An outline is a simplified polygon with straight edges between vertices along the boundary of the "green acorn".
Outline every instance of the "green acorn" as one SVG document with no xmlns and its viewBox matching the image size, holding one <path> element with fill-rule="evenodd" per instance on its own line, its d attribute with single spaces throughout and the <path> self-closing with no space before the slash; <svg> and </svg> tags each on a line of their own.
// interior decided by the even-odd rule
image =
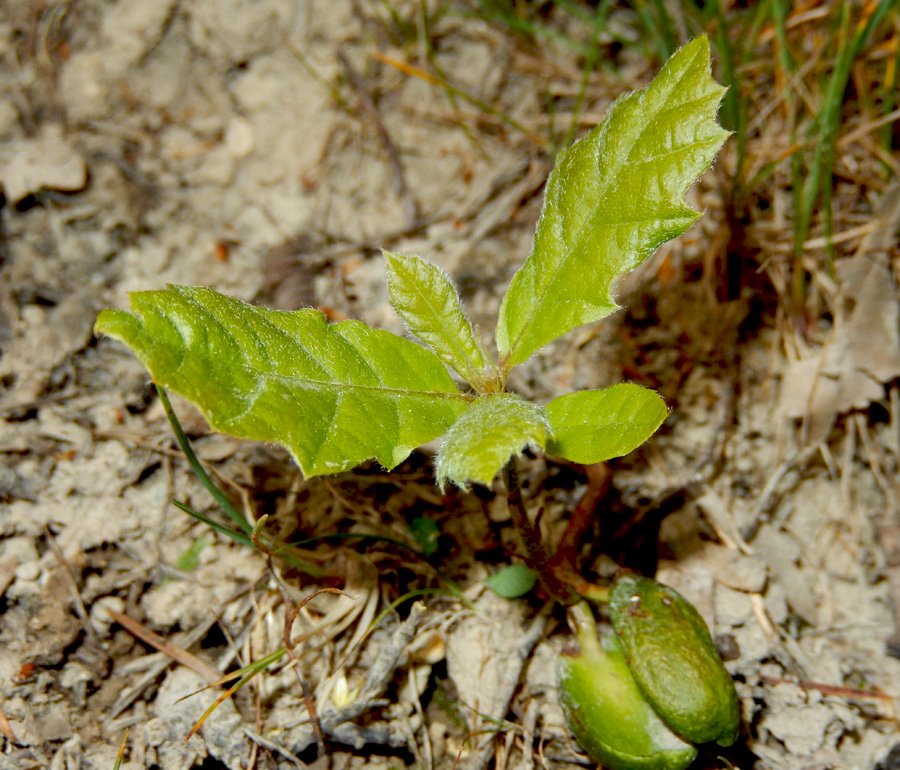
<svg viewBox="0 0 900 770">
<path fill-rule="evenodd" d="M 738 737 L 740 715 L 738 698 L 732 680 L 715 648 L 707 626 L 695 608 L 675 590 L 646 577 L 626 575 L 617 580 L 610 593 L 609 608 L 611 622 L 624 651 L 628 666 L 644 695 L 667 725 L 684 739 L 698 743 L 714 741 L 723 746 L 730 746 Z"/>
<path fill-rule="evenodd" d="M 664 723 L 646 698 L 629 670 L 622 647 L 616 637 L 609 635 L 598 638 L 592 614 L 587 605 L 582 602 L 570 608 L 570 617 L 574 623 L 580 649 L 577 654 L 565 654 L 560 657 L 557 668 L 559 699 L 566 721 L 579 743 L 593 759 L 615 770 L 684 770 L 698 754 L 694 746 L 681 739 Z"/>
</svg>

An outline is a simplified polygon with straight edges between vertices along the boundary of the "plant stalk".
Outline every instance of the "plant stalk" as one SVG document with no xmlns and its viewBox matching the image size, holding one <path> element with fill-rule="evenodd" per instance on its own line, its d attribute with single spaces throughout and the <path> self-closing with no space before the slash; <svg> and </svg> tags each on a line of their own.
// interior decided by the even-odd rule
<svg viewBox="0 0 900 770">
<path fill-rule="evenodd" d="M 527 566 L 536 572 L 548 594 L 555 600 L 567 605 L 572 604 L 580 598 L 571 587 L 562 582 L 551 567 L 549 559 L 541 541 L 539 532 L 528 516 L 519 484 L 516 460 L 513 456 L 503 469 L 503 476 L 507 491 L 507 499 L 510 516 L 525 545 Z"/>
</svg>

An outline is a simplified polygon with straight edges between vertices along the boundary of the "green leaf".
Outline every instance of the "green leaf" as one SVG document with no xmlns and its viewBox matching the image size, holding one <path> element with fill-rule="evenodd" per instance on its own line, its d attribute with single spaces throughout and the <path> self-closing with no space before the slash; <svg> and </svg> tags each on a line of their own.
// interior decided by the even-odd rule
<svg viewBox="0 0 900 770">
<path fill-rule="evenodd" d="M 451 367 L 474 387 L 484 381 L 486 362 L 471 325 L 462 310 L 459 296 L 450 279 L 439 267 L 419 257 L 402 255 L 384 250 L 388 288 L 393 308 L 407 324 L 411 332 L 430 345 L 443 362 Z"/>
<path fill-rule="evenodd" d="M 710 164 L 728 134 L 714 119 L 725 89 L 711 79 L 708 43 L 704 35 L 675 53 L 647 89 L 625 95 L 614 103 L 603 123 L 560 155 L 547 183 L 544 206 L 537 228 L 532 253 L 515 276 L 502 303 L 497 331 L 497 344 L 505 370 L 528 359 L 539 348 L 576 327 L 598 321 L 618 309 L 611 291 L 616 280 L 651 255 L 660 244 L 685 232 L 700 215 L 683 201 L 686 190 Z"/>
<path fill-rule="evenodd" d="M 433 556 L 438 551 L 438 543 L 440 535 L 440 529 L 435 520 L 429 517 L 422 516 L 411 521 L 409 526 L 411 534 L 421 547 L 423 555 L 427 557 Z"/>
<path fill-rule="evenodd" d="M 130 294 L 133 313 L 109 309 L 100 314 L 95 329 L 126 343 L 149 369 L 155 381 L 196 404 L 214 429 L 239 437 L 276 442 L 289 450 L 306 476 L 344 471 L 373 456 L 390 469 L 406 458 L 413 448 L 442 434 L 465 409 L 471 398 L 460 394 L 441 362 L 430 352 L 412 342 L 352 320 L 329 325 L 321 312 L 309 309 L 286 312 L 258 308 L 201 288 L 172 286 L 164 290 Z"/>
<path fill-rule="evenodd" d="M 185 572 L 195 569 L 200 564 L 200 555 L 202 551 L 213 543 L 212 537 L 205 533 L 199 537 L 194 539 L 192 543 L 176 560 L 174 564 L 175 569 Z"/>
<path fill-rule="evenodd" d="M 523 564 L 515 564 L 503 568 L 485 580 L 485 584 L 501 597 L 509 599 L 519 598 L 531 591 L 536 582 L 537 574 L 532 570 Z"/>
<path fill-rule="evenodd" d="M 624 383 L 601 390 L 580 391 L 556 398 L 545 407 L 555 436 L 547 446 L 547 452 L 583 464 L 591 464 L 626 455 L 652 436 L 669 414 L 664 401 L 656 392 L 631 383 Z"/>
<path fill-rule="evenodd" d="M 485 396 L 475 401 L 448 431 L 436 460 L 436 477 L 441 490 L 445 489 L 448 482 L 452 482 L 466 490 L 472 481 L 489 485 L 499 471 L 511 457 L 520 453 L 526 448 L 543 449 L 552 434 L 551 427 L 544 409 L 533 403 L 524 401 L 511 393 Z"/>
</svg>

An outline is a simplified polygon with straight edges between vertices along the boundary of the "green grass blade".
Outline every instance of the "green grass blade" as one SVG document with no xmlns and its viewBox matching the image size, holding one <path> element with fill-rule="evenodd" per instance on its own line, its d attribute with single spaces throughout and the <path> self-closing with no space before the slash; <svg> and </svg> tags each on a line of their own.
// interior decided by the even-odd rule
<svg viewBox="0 0 900 770">
<path fill-rule="evenodd" d="M 796 252 L 800 254 L 807 236 L 816 204 L 821 194 L 823 215 L 829 250 L 833 224 L 833 216 L 831 204 L 832 188 L 832 174 L 835 144 L 843 106 L 843 96 L 849 82 L 852 65 L 874 30 L 883 19 L 888 10 L 895 5 L 895 0 L 881 0 L 872 13 L 857 25 L 855 32 L 851 32 L 850 3 L 842 3 L 837 55 L 820 113 L 814 155 L 809 174 L 803 187 L 803 193 L 795 224 L 794 243 Z"/>
<path fill-rule="evenodd" d="M 241 532 L 231 529 L 200 513 L 181 501 L 173 499 L 171 502 L 175 507 L 218 532 L 226 536 L 244 546 L 255 548 L 250 537 Z"/>
<path fill-rule="evenodd" d="M 156 388 L 163 406 L 179 445 L 194 473 L 222 509 L 226 516 L 248 535 L 252 533 L 253 527 L 246 519 L 243 514 L 234 507 L 227 497 L 209 476 L 196 455 L 189 440 L 183 430 L 172 406 L 165 388 L 157 384 Z M 223 529 L 223 534 L 230 535 L 231 530 Z M 190 514 L 199 518 L 199 514 L 186 510 Z M 178 507 L 181 505 L 175 502 Z"/>
</svg>

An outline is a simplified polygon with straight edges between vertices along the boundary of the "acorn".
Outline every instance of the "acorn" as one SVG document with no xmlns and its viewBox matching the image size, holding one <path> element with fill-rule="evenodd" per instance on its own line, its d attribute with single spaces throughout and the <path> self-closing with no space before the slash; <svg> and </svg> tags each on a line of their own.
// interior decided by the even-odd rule
<svg viewBox="0 0 900 770">
<path fill-rule="evenodd" d="M 586 603 L 580 602 L 569 609 L 579 646 L 578 652 L 563 653 L 558 662 L 557 671 L 559 699 L 566 721 L 582 748 L 595 760 L 614 770 L 684 770 L 698 754 L 695 747 L 682 739 L 665 724 L 645 696 L 629 669 L 623 649 L 617 638 L 610 633 L 598 638 L 593 616 Z"/>
<path fill-rule="evenodd" d="M 722 746 L 729 746 L 737 739 L 740 723 L 739 701 L 733 682 L 716 649 L 706 624 L 694 606 L 675 590 L 647 577 L 627 574 L 618 578 L 610 593 L 609 610 L 611 623 L 624 652 L 628 667 L 643 694 L 665 723 L 683 739 L 696 743 L 716 742 Z"/>
</svg>

